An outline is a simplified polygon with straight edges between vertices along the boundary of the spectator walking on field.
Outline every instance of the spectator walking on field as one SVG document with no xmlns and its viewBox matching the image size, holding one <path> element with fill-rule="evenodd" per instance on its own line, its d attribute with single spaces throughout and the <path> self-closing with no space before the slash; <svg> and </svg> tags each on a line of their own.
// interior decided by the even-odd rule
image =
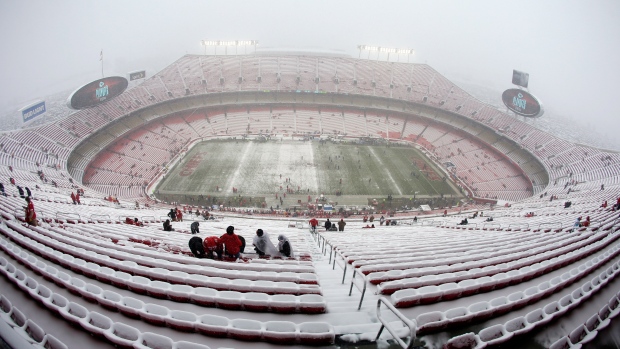
<svg viewBox="0 0 620 349">
<path fill-rule="evenodd" d="M 340 231 L 344 231 L 344 227 L 346 226 L 346 222 L 341 218 L 341 220 L 337 223 L 338 227 L 339 232 Z"/>
</svg>

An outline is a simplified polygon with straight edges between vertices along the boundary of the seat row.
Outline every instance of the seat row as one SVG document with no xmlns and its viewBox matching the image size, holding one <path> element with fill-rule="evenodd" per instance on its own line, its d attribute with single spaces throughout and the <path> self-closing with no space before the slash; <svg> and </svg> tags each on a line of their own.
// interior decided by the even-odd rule
<svg viewBox="0 0 620 349">
<path fill-rule="evenodd" d="M 447 261 L 436 261 L 434 265 L 417 266 L 417 268 L 411 268 L 400 270 L 394 270 L 387 272 L 375 272 L 368 274 L 369 281 L 374 284 L 396 282 L 426 275 L 435 275 L 443 273 L 454 273 L 474 269 L 481 269 L 479 276 L 485 276 L 492 275 L 498 272 L 507 272 L 514 269 L 550 259 L 589 245 L 603 238 L 606 234 L 596 234 L 591 232 L 580 234 L 574 234 L 562 242 L 549 243 L 544 246 L 532 247 L 525 251 L 520 252 L 508 253 L 505 250 L 503 254 L 494 257 L 458 262 L 446 260 Z"/>
<path fill-rule="evenodd" d="M 95 224 L 91 225 L 87 225 L 78 226 L 65 226 L 64 229 L 52 228 L 49 229 L 62 235 L 68 236 L 67 231 L 72 232 L 71 237 L 75 236 L 81 241 L 92 243 L 92 236 L 96 236 L 98 241 L 98 245 L 123 250 L 123 247 L 116 244 L 111 244 L 107 241 L 101 241 L 101 237 L 108 238 L 112 241 L 116 241 L 123 240 L 124 236 L 128 241 L 154 247 L 156 244 L 158 249 L 168 252 L 176 253 L 183 252 L 193 257 L 187 245 L 187 239 L 192 236 L 189 231 L 177 231 L 173 234 L 156 229 L 145 227 L 139 228 L 129 225 L 99 225 Z M 299 260 L 295 259 L 275 259 L 271 260 L 265 259 L 261 260 L 263 264 L 270 264 L 284 265 L 292 271 L 304 270 L 302 267 L 308 268 L 312 264 L 307 259 L 311 259 L 311 254 L 306 251 L 297 250 L 296 255 Z M 290 268 L 292 266 L 300 266 L 300 268 Z M 291 242 L 296 242 L 292 238 Z M 130 247 L 124 247 L 126 250 Z"/>
<path fill-rule="evenodd" d="M 427 286 L 416 289 L 404 289 L 396 292 L 390 297 L 395 307 L 409 307 L 419 304 L 435 303 L 444 300 L 450 300 L 478 293 L 482 293 L 506 287 L 510 284 L 516 284 L 524 280 L 532 279 L 549 271 L 559 263 L 567 265 L 578 260 L 575 256 L 568 255 L 555 258 L 567 263 L 550 261 L 546 266 L 542 263 L 528 267 L 519 275 L 512 278 L 505 274 L 498 274 L 493 277 L 465 280 L 458 283 L 449 283 L 436 286 Z M 590 271 L 620 254 L 620 244 L 617 244 L 602 254 L 565 273 L 560 277 L 556 277 L 525 290 L 520 300 L 531 302 L 538 300 L 541 296 L 551 294 L 572 282 L 585 275 Z"/>
<path fill-rule="evenodd" d="M 0 333 L 3 340 L 12 348 L 37 349 L 68 349 L 67 346 L 55 337 L 47 333 L 38 325 L 33 320 L 29 319 L 3 295 L 0 294 Z"/>
<path fill-rule="evenodd" d="M 508 250 L 514 252 L 526 251 L 532 246 L 536 247 L 545 245 L 550 240 L 561 240 L 556 237 L 552 237 L 544 235 L 540 236 L 529 236 L 525 234 L 518 239 L 511 238 L 502 234 L 497 234 L 494 238 L 495 241 L 487 243 L 467 243 L 464 241 L 458 241 L 462 243 L 455 246 L 448 246 L 444 243 L 440 244 L 443 252 L 440 258 L 454 260 L 450 263 L 456 263 L 464 261 L 468 261 L 480 256 L 490 257 L 499 256 L 506 253 L 505 251 L 500 252 L 500 250 L 505 249 L 508 244 L 512 247 Z M 393 253 L 397 251 L 386 251 L 383 256 L 379 251 L 378 255 L 368 256 L 367 251 L 365 256 L 360 254 L 352 257 L 350 253 L 345 254 L 348 261 L 355 259 L 352 265 L 355 267 L 362 267 L 366 265 L 377 264 L 383 264 L 412 262 L 417 263 L 438 258 L 436 254 L 437 244 L 430 247 L 420 247 L 416 246 L 415 251 L 410 250 L 405 253 Z M 435 261 L 427 263 L 432 265 Z"/>
<path fill-rule="evenodd" d="M 11 230 L 0 227 L 0 232 L 34 253 L 40 255 L 65 267 L 91 278 L 97 278 L 103 282 L 107 282 L 120 287 L 132 286 L 138 289 L 143 288 L 155 281 L 163 281 L 173 284 L 188 285 L 209 288 L 220 291 L 231 291 L 246 292 L 255 291 L 273 294 L 293 295 L 312 294 L 319 295 L 321 291 L 318 285 L 307 285 L 290 282 L 278 282 L 263 280 L 230 279 L 219 277 L 211 277 L 198 274 L 190 274 L 179 271 L 171 271 L 161 268 L 151 268 L 140 266 L 133 262 L 125 262 L 112 259 L 104 255 L 100 255 L 83 249 L 73 248 L 70 254 L 65 254 L 29 237 L 16 233 Z M 59 244 L 44 236 L 41 240 L 53 246 Z"/>
<path fill-rule="evenodd" d="M 522 244 L 510 247 L 496 248 L 478 252 L 475 246 L 476 252 L 472 254 L 463 254 L 444 259 L 442 264 L 475 263 L 482 265 L 497 264 L 506 262 L 512 259 L 544 252 L 555 246 L 561 246 L 566 238 L 565 236 L 551 236 L 536 239 L 533 243 Z M 420 261 L 416 261 L 399 263 L 366 265 L 359 268 L 365 274 L 369 274 L 375 272 L 384 272 L 397 269 L 402 270 L 419 268 L 437 265 L 438 260 L 424 260 Z M 573 243 L 586 237 L 578 237 L 577 235 L 568 238 Z"/>
<path fill-rule="evenodd" d="M 606 304 L 596 313 L 586 320 L 586 322 L 580 325 L 565 336 L 552 343 L 549 349 L 562 349 L 579 348 L 583 345 L 593 340 L 600 331 L 604 329 L 609 325 L 611 320 L 620 314 L 620 291 L 615 296 L 611 297 L 607 304 Z"/>
<path fill-rule="evenodd" d="M 240 340 L 255 341 L 261 340 L 283 344 L 290 344 L 298 342 L 305 344 L 324 345 L 333 344 L 335 337 L 333 326 L 324 322 L 308 322 L 297 324 L 286 321 L 273 321 L 263 322 L 246 319 L 238 319 L 230 320 L 224 317 L 206 314 L 199 316 L 194 313 L 170 309 L 154 304 L 146 303 L 131 297 L 112 297 L 116 293 L 104 291 L 101 296 L 92 294 L 104 308 L 116 310 L 129 317 L 143 320 L 154 325 L 166 326 L 176 330 L 188 332 L 197 332 L 214 337 L 227 337 Z M 86 307 L 71 301 L 34 280 L 5 259 L 0 256 L 0 272 L 19 287 L 52 311 L 74 325 L 80 326 L 94 335 L 104 337 L 116 345 L 123 347 L 144 348 L 179 348 L 170 338 L 152 334 L 146 340 L 138 329 L 119 322 L 114 322 L 109 318 L 101 314 L 89 311 Z M 190 348 L 189 344 L 182 347 Z"/>
<path fill-rule="evenodd" d="M 68 245 L 79 247 L 106 255 L 118 259 L 126 261 L 133 261 L 138 263 L 155 267 L 169 268 L 173 266 L 176 268 L 180 268 L 187 264 L 194 270 L 200 269 L 206 272 L 213 269 L 203 267 L 211 267 L 224 270 L 229 278 L 237 272 L 241 273 L 245 271 L 256 272 L 261 272 L 261 275 L 267 272 L 282 273 L 280 272 L 314 274 L 314 269 L 310 262 L 299 262 L 299 264 L 279 263 L 263 260 L 253 260 L 252 263 L 231 263 L 206 259 L 198 259 L 186 256 L 171 254 L 166 254 L 152 250 L 140 249 L 118 245 L 100 240 L 82 237 L 75 235 L 71 237 L 58 233 L 58 229 L 52 227 L 49 229 L 38 227 L 34 229 L 41 234 L 62 242 Z M 21 233 L 26 234 L 28 229 L 11 222 L 7 222 L 8 226 Z"/>
<path fill-rule="evenodd" d="M 503 344 L 514 337 L 526 334 L 533 330 L 542 326 L 574 309 L 591 296 L 620 273 L 620 262 L 616 262 L 612 267 L 589 280 L 558 301 L 553 301 L 524 315 L 510 320 L 503 324 L 498 324 L 482 329 L 478 334 L 468 333 L 452 338 L 443 347 L 447 349 L 484 348 Z M 608 326 L 610 320 L 620 314 L 620 292 L 610 299 L 609 304 L 604 306 L 598 313 L 588 319 L 585 324 L 580 326 L 571 332 L 568 336 L 553 343 L 550 348 L 556 349 L 581 348 L 580 343 L 592 340 L 598 331 Z"/>
<path fill-rule="evenodd" d="M 594 243 L 575 250 L 565 251 L 559 250 L 550 255 L 541 257 L 537 256 L 519 262 L 494 265 L 482 268 L 476 268 L 455 273 L 445 273 L 437 275 L 427 275 L 417 278 L 412 278 L 386 282 L 379 285 L 378 292 L 382 294 L 392 294 L 394 300 L 401 302 L 405 298 L 410 299 L 406 302 L 414 301 L 417 294 L 416 288 L 427 288 L 432 286 L 449 284 L 458 282 L 468 286 L 480 288 L 477 292 L 485 292 L 492 289 L 500 288 L 526 281 L 573 263 L 599 251 L 620 238 L 620 234 L 612 234 Z"/>
<path fill-rule="evenodd" d="M 120 288 L 125 288 L 137 294 L 146 294 L 155 298 L 168 299 L 178 302 L 192 302 L 201 306 L 214 307 L 231 310 L 242 310 L 262 312 L 269 311 L 283 313 L 293 313 L 297 312 L 308 314 L 325 313 L 327 306 L 325 300 L 321 295 L 308 294 L 299 296 L 280 294 L 271 295 L 267 292 L 261 292 L 261 287 L 251 287 L 246 283 L 246 293 L 225 290 L 219 291 L 213 288 L 201 287 L 195 287 L 188 285 L 176 285 L 160 281 L 153 281 L 140 276 L 134 276 L 121 272 L 96 273 L 92 276 L 102 282 L 108 283 Z M 121 299 L 112 292 L 103 290 L 99 287 L 64 273 L 28 254 L 0 237 L 0 248 L 17 260 L 45 278 L 80 295 L 85 298 L 97 302 L 97 296 Z M 263 287 L 266 291 L 269 287 Z"/>
</svg>

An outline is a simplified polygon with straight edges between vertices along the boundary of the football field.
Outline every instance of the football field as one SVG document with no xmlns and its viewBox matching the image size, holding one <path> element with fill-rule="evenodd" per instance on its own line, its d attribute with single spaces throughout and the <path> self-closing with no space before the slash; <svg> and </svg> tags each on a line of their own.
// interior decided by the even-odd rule
<svg viewBox="0 0 620 349">
<path fill-rule="evenodd" d="M 269 197 L 282 192 L 315 196 L 320 194 L 335 195 L 339 192 L 342 195 L 381 196 L 403 196 L 424 195 L 435 196 L 457 194 L 453 187 L 415 148 L 400 146 L 378 146 L 311 141 L 255 141 L 213 140 L 195 145 L 178 164 L 168 172 L 157 188 L 160 194 L 228 196 L 264 196 Z"/>
</svg>

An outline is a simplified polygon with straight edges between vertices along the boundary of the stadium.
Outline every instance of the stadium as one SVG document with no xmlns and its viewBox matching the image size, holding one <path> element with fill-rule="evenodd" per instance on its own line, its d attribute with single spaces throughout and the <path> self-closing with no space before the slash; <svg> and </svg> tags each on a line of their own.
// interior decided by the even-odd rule
<svg viewBox="0 0 620 349">
<path fill-rule="evenodd" d="M 0 196 L 0 238 L 2 337 L 10 348 L 275 348 L 279 347 L 450 348 L 601 348 L 619 326 L 614 319 L 620 312 L 619 218 L 614 206 L 620 194 L 620 155 L 570 142 L 536 128 L 519 117 L 478 100 L 427 64 L 377 61 L 340 55 L 271 52 L 239 55 L 184 55 L 156 74 L 138 82 L 114 98 L 81 109 L 61 121 L 1 134 L 0 157 L 5 196 Z M 200 238 L 223 234 L 228 225 L 249 242 L 260 227 L 274 237 L 283 233 L 295 248 L 295 258 L 259 258 L 249 246 L 237 262 L 194 258 L 188 246 L 192 221 L 200 222 Z M 182 208 L 185 220 L 172 223 L 175 232 L 164 232 L 161 225 L 171 208 Z M 39 226 L 26 225 L 24 196 L 32 197 Z M 327 218 L 348 223 L 342 232 L 327 231 L 322 225 Z M 311 231 L 308 221 L 315 216 L 321 221 L 316 233 Z M 83 190 L 79 206 L 72 203 L 71 194 Z M 126 224 L 126 220 L 136 218 L 144 225 Z M 376 216 L 373 230 L 365 219 Z M 211 220 L 197 213 L 209 210 Z"/>
</svg>

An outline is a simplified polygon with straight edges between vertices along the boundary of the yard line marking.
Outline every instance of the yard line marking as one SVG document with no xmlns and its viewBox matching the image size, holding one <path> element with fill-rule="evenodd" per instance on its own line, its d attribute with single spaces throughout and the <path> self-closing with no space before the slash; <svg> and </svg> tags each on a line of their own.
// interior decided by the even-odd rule
<svg viewBox="0 0 620 349">
<path fill-rule="evenodd" d="M 247 142 L 241 158 L 238 163 L 238 165 L 232 178 L 229 180 L 226 191 L 228 193 L 232 193 L 234 185 L 241 171 L 241 168 L 244 166 L 246 157 L 249 152 L 251 147 L 253 146 L 253 142 Z"/>
<path fill-rule="evenodd" d="M 388 177 L 394 185 L 399 194 L 399 195 L 403 195 L 401 190 L 393 178 L 390 172 L 388 170 L 387 175 Z M 382 169 L 385 169 L 385 166 L 384 166 L 382 161 L 381 161 L 380 157 L 377 156 L 373 148 L 374 147 L 369 147 L 369 149 L 370 151 L 380 164 Z"/>
</svg>

